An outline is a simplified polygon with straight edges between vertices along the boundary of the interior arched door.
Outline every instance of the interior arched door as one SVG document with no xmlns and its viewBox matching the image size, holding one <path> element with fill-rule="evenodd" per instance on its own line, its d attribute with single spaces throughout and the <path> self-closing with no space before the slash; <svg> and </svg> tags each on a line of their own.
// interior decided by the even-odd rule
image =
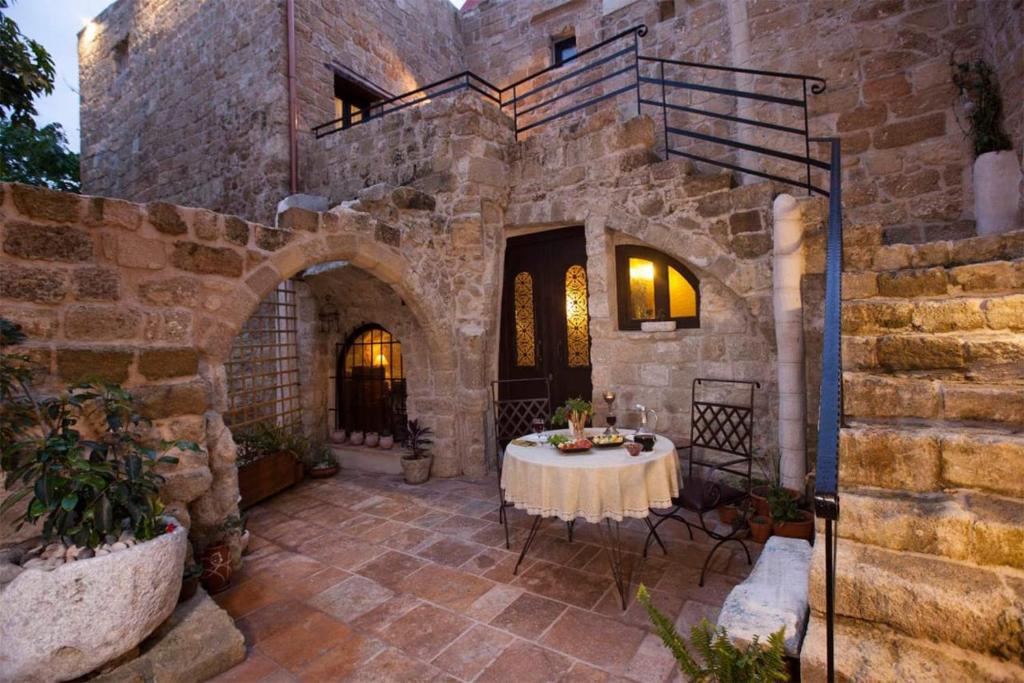
<svg viewBox="0 0 1024 683">
<path fill-rule="evenodd" d="M 551 376 L 552 411 L 572 396 L 591 400 L 592 392 L 585 233 L 583 227 L 579 226 L 509 238 L 506 245 L 499 359 L 499 377 L 504 380 Z M 537 395 L 538 386 L 510 384 L 503 386 L 502 398 L 519 398 Z"/>
</svg>

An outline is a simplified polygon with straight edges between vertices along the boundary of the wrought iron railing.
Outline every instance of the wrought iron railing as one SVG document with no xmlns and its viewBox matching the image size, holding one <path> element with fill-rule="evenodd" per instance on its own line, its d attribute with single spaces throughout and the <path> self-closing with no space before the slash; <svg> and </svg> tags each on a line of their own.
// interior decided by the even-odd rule
<svg viewBox="0 0 1024 683">
<path fill-rule="evenodd" d="M 828 680 L 834 680 L 834 593 L 836 540 L 835 527 L 839 514 L 838 479 L 838 445 L 842 416 L 841 307 L 842 241 L 841 168 L 839 138 L 812 138 L 809 131 L 808 96 L 824 93 L 826 81 L 816 76 L 707 64 L 639 55 L 639 41 L 648 31 L 643 25 L 631 28 L 579 52 L 562 63 L 540 70 L 501 88 L 468 71 L 371 105 L 357 122 L 329 121 L 312 129 L 319 138 L 444 95 L 469 89 L 511 114 L 517 141 L 522 134 L 620 96 L 635 93 L 637 114 L 654 107 L 654 121 L 662 130 L 665 158 L 675 156 L 786 184 L 829 199 L 825 284 L 824 339 L 814 504 L 817 516 L 825 519 L 826 567 L 826 609 Z M 708 82 L 714 74 L 723 74 L 735 81 L 772 81 L 776 87 L 773 92 Z M 778 107 L 767 119 L 748 114 L 744 102 L 760 108 Z M 812 156 L 812 145 L 829 145 L 828 161 Z M 708 107 L 716 97 L 731 103 L 722 112 Z M 770 143 L 754 144 L 750 136 L 772 135 Z M 756 167 L 745 159 L 753 154 L 766 163 Z M 828 174 L 828 190 L 818 180 Z M 728 150 L 706 152 L 702 146 Z M 732 125 L 730 132 L 722 132 L 719 127 Z"/>
</svg>

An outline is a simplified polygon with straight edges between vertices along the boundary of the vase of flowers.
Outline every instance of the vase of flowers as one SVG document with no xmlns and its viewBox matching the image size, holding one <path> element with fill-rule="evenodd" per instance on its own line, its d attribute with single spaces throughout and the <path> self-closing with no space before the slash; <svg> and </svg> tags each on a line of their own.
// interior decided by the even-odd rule
<svg viewBox="0 0 1024 683">
<path fill-rule="evenodd" d="M 594 414 L 593 404 L 578 397 L 568 399 L 565 404 L 557 409 L 552 420 L 555 425 L 568 425 L 573 438 L 577 440 L 585 438 L 585 428 L 587 423 Z"/>
</svg>

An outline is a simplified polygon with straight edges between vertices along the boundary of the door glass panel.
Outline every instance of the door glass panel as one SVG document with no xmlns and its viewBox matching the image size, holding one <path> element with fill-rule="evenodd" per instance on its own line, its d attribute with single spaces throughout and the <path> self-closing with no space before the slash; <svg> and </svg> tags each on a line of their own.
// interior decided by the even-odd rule
<svg viewBox="0 0 1024 683">
<path fill-rule="evenodd" d="M 520 272 L 514 278 L 514 309 L 515 331 L 516 365 L 522 367 L 533 367 L 536 363 L 533 280 L 530 274 L 526 272 Z"/>
<path fill-rule="evenodd" d="M 637 320 L 653 320 L 655 316 L 655 300 L 654 263 L 646 259 L 629 257 L 629 281 L 631 317 Z"/>
<path fill-rule="evenodd" d="M 697 311 L 696 302 L 696 292 L 689 282 L 674 268 L 668 265 L 669 297 L 670 317 L 674 318 L 695 316 Z"/>
<path fill-rule="evenodd" d="M 569 367 L 585 367 L 590 366 L 587 287 L 586 272 L 582 266 L 574 265 L 567 269 L 565 280 L 566 314 L 567 328 L 567 359 Z"/>
</svg>

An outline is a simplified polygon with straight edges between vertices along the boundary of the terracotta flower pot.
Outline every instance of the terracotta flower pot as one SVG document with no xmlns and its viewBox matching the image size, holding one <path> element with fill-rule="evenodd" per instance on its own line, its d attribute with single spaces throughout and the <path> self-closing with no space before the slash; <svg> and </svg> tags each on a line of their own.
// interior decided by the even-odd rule
<svg viewBox="0 0 1024 683">
<path fill-rule="evenodd" d="M 760 543 L 765 543 L 772 534 L 772 522 L 767 517 L 760 515 L 756 515 L 748 521 L 751 532 L 751 536 L 754 541 Z"/>
<path fill-rule="evenodd" d="M 336 475 L 339 470 L 339 466 L 335 464 L 331 466 L 315 466 L 310 469 L 309 474 L 312 479 L 321 479 L 330 478 Z"/>
<path fill-rule="evenodd" d="M 801 510 L 799 513 L 802 519 L 795 521 L 779 522 L 773 524 L 775 534 L 783 537 L 803 539 L 810 541 L 813 536 L 814 530 L 814 517 L 810 512 Z"/>
<path fill-rule="evenodd" d="M 722 505 L 717 508 L 719 518 L 721 522 L 728 525 L 732 525 L 739 516 L 739 508 L 734 505 Z"/>
<path fill-rule="evenodd" d="M 364 440 L 364 433 L 361 431 L 354 431 L 349 434 L 349 443 L 357 446 L 363 444 Z"/>
<path fill-rule="evenodd" d="M 381 435 L 379 442 L 378 447 L 383 450 L 390 450 L 394 445 L 394 437 L 391 435 Z"/>
<path fill-rule="evenodd" d="M 368 447 L 377 447 L 379 443 L 380 438 L 378 432 L 368 432 L 365 434 L 364 445 Z"/>
<path fill-rule="evenodd" d="M 339 429 L 337 430 L 332 430 L 330 433 L 330 442 L 337 444 L 341 444 L 345 442 L 347 435 L 345 429 Z"/>
<path fill-rule="evenodd" d="M 199 577 L 192 576 L 188 578 L 183 578 L 181 589 L 179 593 L 178 602 L 180 603 L 191 599 L 195 594 L 199 585 Z"/>
<path fill-rule="evenodd" d="M 420 484 L 424 483 L 429 479 L 430 469 L 432 462 L 432 456 L 414 459 L 407 456 L 401 458 L 401 464 L 403 471 L 405 482 L 409 484 Z"/>
<path fill-rule="evenodd" d="M 224 590 L 230 585 L 231 577 L 233 572 L 231 551 L 228 544 L 222 541 L 208 546 L 202 553 L 201 560 L 203 569 L 200 581 L 209 594 L 214 594 Z"/>
<path fill-rule="evenodd" d="M 750 497 L 753 502 L 756 514 L 766 517 L 770 517 L 771 510 L 767 499 L 772 487 L 768 485 L 759 485 L 752 488 Z M 783 489 L 795 500 L 799 500 L 802 496 L 801 492 L 788 488 Z"/>
</svg>

